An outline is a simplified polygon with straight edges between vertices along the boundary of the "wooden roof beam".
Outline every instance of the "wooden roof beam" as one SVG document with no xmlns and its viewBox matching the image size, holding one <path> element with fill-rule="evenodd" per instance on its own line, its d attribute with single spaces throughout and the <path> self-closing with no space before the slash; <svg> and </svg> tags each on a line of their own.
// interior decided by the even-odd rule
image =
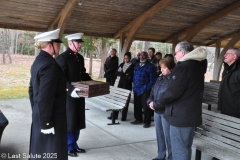
<svg viewBox="0 0 240 160">
<path fill-rule="evenodd" d="M 151 17 L 157 13 L 162 9 L 164 8 L 172 2 L 176 0 L 160 0 L 159 2 L 146 11 L 141 15 L 135 19 L 123 28 L 117 32 L 114 36 L 114 38 L 116 38 L 120 37 L 121 33 L 122 33 L 129 29 L 133 27 L 138 29 L 147 19 Z"/>
<path fill-rule="evenodd" d="M 196 34 L 198 33 L 205 27 L 211 23 L 217 20 L 222 17 L 226 16 L 227 15 L 231 12 L 232 12 L 240 7 L 240 1 L 238 1 L 221 10 L 206 18 L 196 24 L 195 24 L 180 32 L 171 36 L 164 41 L 168 42 L 170 41 L 174 38 L 173 37 L 177 35 L 178 37 L 183 34 L 187 34 L 186 35 L 184 39 L 184 40 L 191 41 Z"/>
<path fill-rule="evenodd" d="M 61 38 L 64 32 L 67 22 L 73 11 L 78 2 L 78 0 L 68 0 L 64 7 L 62 9 L 50 25 L 49 24 L 48 30 L 52 30 L 56 28 L 56 25 L 59 29 L 60 27 L 60 35 L 59 37 Z"/>
<path fill-rule="evenodd" d="M 218 39 L 210 42 L 205 45 L 209 46 L 218 42 L 220 42 L 233 37 L 237 34 L 240 34 L 240 30 L 237 31 L 232 33 Z"/>
</svg>

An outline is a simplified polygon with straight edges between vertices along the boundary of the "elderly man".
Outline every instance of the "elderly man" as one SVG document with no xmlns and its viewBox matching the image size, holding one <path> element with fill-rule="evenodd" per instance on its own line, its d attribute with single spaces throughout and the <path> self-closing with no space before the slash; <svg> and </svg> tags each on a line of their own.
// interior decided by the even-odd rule
<svg viewBox="0 0 240 160">
<path fill-rule="evenodd" d="M 240 49 L 236 48 L 229 48 L 224 56 L 224 70 L 222 74 L 222 80 L 220 85 L 219 92 L 218 109 L 220 109 L 222 114 L 224 114 L 235 117 L 240 118 L 240 57 Z"/>
<path fill-rule="evenodd" d="M 70 35 L 64 37 L 68 39 L 68 46 L 67 50 L 58 56 L 56 60 L 59 65 L 63 71 L 66 79 L 67 95 L 67 101 L 66 105 L 67 111 L 67 128 L 68 134 L 67 132 L 68 144 L 68 155 L 73 157 L 77 157 L 77 153 L 85 153 L 85 150 L 78 147 L 77 142 L 79 138 L 80 132 L 80 130 L 86 128 L 85 119 L 85 98 L 83 97 L 78 97 L 77 92 L 76 94 L 77 89 L 72 86 L 70 82 L 78 82 L 84 80 L 88 80 L 92 79 L 85 73 L 86 70 L 84 64 L 84 60 L 83 56 L 78 53 L 81 49 L 83 40 L 82 39 L 83 33 L 78 33 Z"/>
<path fill-rule="evenodd" d="M 174 160 L 191 160 L 191 148 L 193 140 L 194 132 L 195 127 L 201 125 L 202 121 L 202 101 L 204 85 L 204 74 L 206 71 L 205 61 L 207 54 L 207 50 L 201 47 L 194 49 L 192 45 L 185 41 L 177 44 L 175 51 L 175 57 L 177 61 L 177 65 L 172 72 L 171 79 L 167 88 L 164 92 L 159 95 L 159 102 L 166 105 L 164 116 L 167 121 L 170 125 L 170 132 L 172 151 L 172 155 Z"/>
<path fill-rule="evenodd" d="M 105 71 L 104 77 L 106 78 L 106 82 L 107 82 L 112 86 L 114 86 L 115 82 L 117 77 L 115 73 L 118 69 L 118 57 L 116 56 L 116 52 L 117 52 L 115 48 L 112 48 L 110 52 L 109 58 L 108 56 L 104 64 L 104 73 Z"/>
<path fill-rule="evenodd" d="M 157 78 L 156 74 L 156 70 L 153 64 L 150 63 L 147 58 L 147 52 L 143 51 L 140 55 L 140 62 L 136 64 L 135 68 L 134 69 L 133 86 L 134 98 L 134 113 L 135 121 L 131 122 L 131 124 L 141 124 L 144 122 L 143 128 L 149 128 L 151 123 L 151 116 L 153 112 L 148 106 L 147 101 L 148 98 L 150 94 L 150 92 Z M 142 114 L 142 108 L 144 111 L 144 121 L 143 121 Z"/>
</svg>

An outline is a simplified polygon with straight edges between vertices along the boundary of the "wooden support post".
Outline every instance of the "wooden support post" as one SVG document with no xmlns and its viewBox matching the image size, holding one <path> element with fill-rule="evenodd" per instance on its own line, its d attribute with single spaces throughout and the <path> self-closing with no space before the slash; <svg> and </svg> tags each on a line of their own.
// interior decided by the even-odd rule
<svg viewBox="0 0 240 160">
<path fill-rule="evenodd" d="M 219 79 L 218 76 L 219 78 L 218 71 L 219 68 L 216 67 L 220 65 L 216 63 L 218 63 L 218 61 L 217 61 L 220 55 L 221 42 L 219 40 L 216 44 L 215 54 L 214 63 L 213 76 L 213 80 L 218 80 Z"/>
<path fill-rule="evenodd" d="M 175 52 L 175 48 L 178 43 L 178 37 L 176 35 L 173 39 L 172 44 L 172 54 L 176 53 Z"/>
</svg>

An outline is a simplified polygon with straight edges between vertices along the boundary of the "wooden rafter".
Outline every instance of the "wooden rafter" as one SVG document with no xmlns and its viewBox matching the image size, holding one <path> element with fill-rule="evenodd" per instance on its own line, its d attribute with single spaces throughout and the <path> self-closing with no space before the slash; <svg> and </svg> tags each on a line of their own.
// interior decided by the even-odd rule
<svg viewBox="0 0 240 160">
<path fill-rule="evenodd" d="M 211 23 L 215 21 L 224 16 L 225 16 L 231 12 L 232 12 L 240 7 L 240 1 L 238 1 L 225 8 L 204 19 L 199 22 L 180 32 L 171 36 L 164 41 L 168 42 L 171 41 L 176 34 L 178 37 L 183 34 L 187 34 L 186 35 L 184 39 L 184 40 L 191 41 L 194 36 L 198 33 L 205 27 Z"/>
<path fill-rule="evenodd" d="M 149 18 L 156 14 L 157 13 L 162 9 L 164 8 L 169 4 L 175 0 L 162 0 L 160 1 L 156 4 L 141 15 L 135 19 L 119 31 L 114 35 L 114 38 L 118 38 L 120 35 L 120 34 L 133 27 L 137 29 Z"/>
<path fill-rule="evenodd" d="M 209 46 L 218 42 L 220 42 L 228 39 L 233 37 L 237 34 L 240 34 L 240 30 L 237 31 L 232 33 L 218 39 L 210 42 L 205 45 Z"/>
<path fill-rule="evenodd" d="M 48 30 L 52 30 L 55 29 L 56 26 L 61 29 L 60 33 L 60 37 L 62 37 L 63 34 L 68 20 L 72 13 L 74 9 L 77 4 L 77 0 L 68 0 L 64 7 L 62 9 L 50 25 L 49 24 Z"/>
</svg>

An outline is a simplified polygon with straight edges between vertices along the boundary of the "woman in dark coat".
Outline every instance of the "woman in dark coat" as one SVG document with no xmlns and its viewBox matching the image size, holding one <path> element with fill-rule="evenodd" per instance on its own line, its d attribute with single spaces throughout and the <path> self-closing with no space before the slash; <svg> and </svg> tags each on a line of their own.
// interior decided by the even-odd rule
<svg viewBox="0 0 240 160">
<path fill-rule="evenodd" d="M 66 109 L 65 105 L 66 101 L 66 89 L 65 78 L 63 73 L 61 69 L 52 56 L 58 54 L 60 47 L 59 41 L 61 42 L 58 38 L 59 33 L 59 29 L 53 31 L 42 33 L 34 38 L 39 42 L 35 45 L 41 50 L 39 54 L 36 58 L 31 68 L 31 76 L 29 90 L 29 94 L 32 110 L 32 124 L 31 128 L 30 149 L 30 153 L 28 158 L 31 160 L 40 159 L 44 159 L 51 160 L 55 159 L 62 160 L 68 160 L 67 151 L 67 134 L 66 113 Z"/>
<path fill-rule="evenodd" d="M 118 82 L 118 87 L 121 88 L 126 89 L 131 91 L 132 89 L 132 82 L 134 67 L 134 65 L 130 62 L 131 58 L 131 54 L 130 52 L 126 52 L 124 56 L 124 62 L 119 65 L 118 68 L 118 69 L 115 74 L 120 77 L 119 84 Z M 126 120 L 128 109 L 130 98 L 130 96 L 127 103 L 127 105 L 123 108 L 122 112 L 122 116 L 121 120 L 124 121 Z M 112 119 L 112 113 L 109 118 L 108 116 L 108 119 Z M 118 118 L 118 111 L 116 116 L 115 114 L 115 118 Z"/>
<path fill-rule="evenodd" d="M 172 154 L 170 136 L 170 126 L 164 117 L 163 114 L 165 110 L 165 106 L 158 101 L 160 93 L 164 92 L 167 88 L 170 78 L 170 74 L 175 65 L 173 57 L 169 57 L 161 59 L 159 63 L 161 67 L 161 73 L 162 73 L 157 80 L 151 91 L 150 95 L 147 101 L 151 109 L 155 111 L 154 114 L 154 119 L 156 130 L 157 141 L 158 147 L 158 154 L 156 158 L 154 160 L 166 159 L 171 160 L 172 160 Z M 168 153 L 167 157 L 166 153 Z"/>
</svg>

